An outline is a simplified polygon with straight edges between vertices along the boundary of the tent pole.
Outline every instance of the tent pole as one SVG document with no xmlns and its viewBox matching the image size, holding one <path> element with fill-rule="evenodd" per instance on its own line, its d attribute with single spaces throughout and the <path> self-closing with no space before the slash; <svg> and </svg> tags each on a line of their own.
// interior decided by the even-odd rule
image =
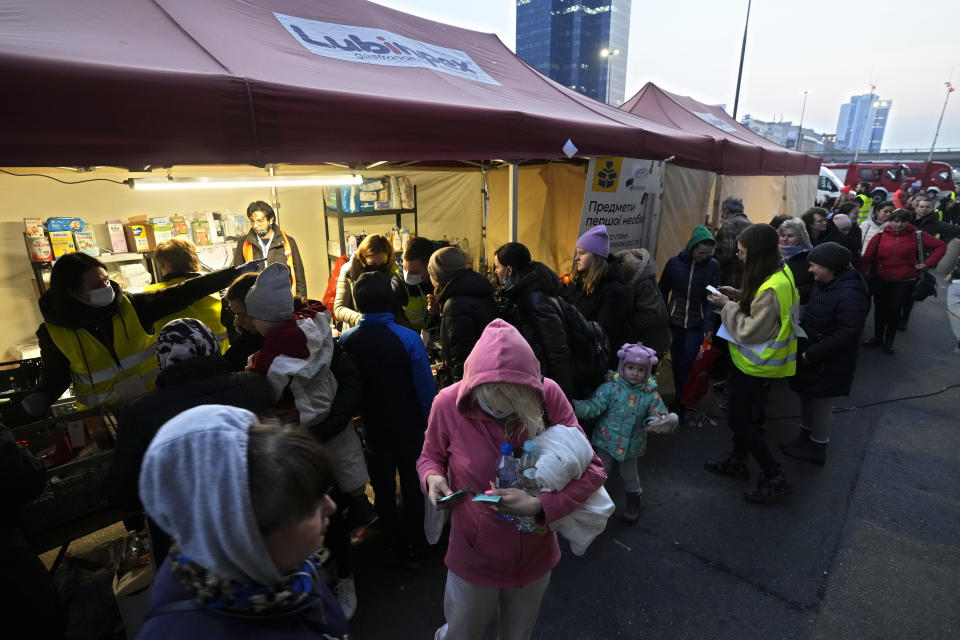
<svg viewBox="0 0 960 640">
<path fill-rule="evenodd" d="M 481 187 L 482 205 L 481 238 L 481 253 L 478 265 L 482 274 L 487 276 L 487 228 L 489 209 L 489 194 L 487 182 L 487 173 L 488 171 L 486 167 L 481 167 Z"/>
<path fill-rule="evenodd" d="M 519 172 L 517 163 L 511 161 L 508 168 L 509 198 L 509 213 L 508 217 L 509 231 L 509 242 L 518 242 L 518 180 Z"/>
<path fill-rule="evenodd" d="M 271 187 L 271 204 L 275 212 L 275 222 L 279 228 L 280 222 L 279 212 L 280 206 L 276 185 L 274 183 Z M 271 164 L 268 168 L 269 175 L 274 178 L 275 174 L 275 165 Z"/>
<path fill-rule="evenodd" d="M 721 203 L 721 193 L 723 176 L 717 173 L 714 188 L 714 198 L 710 220 L 710 225 L 711 229 L 717 229 L 719 225 L 719 214 Z"/>
</svg>

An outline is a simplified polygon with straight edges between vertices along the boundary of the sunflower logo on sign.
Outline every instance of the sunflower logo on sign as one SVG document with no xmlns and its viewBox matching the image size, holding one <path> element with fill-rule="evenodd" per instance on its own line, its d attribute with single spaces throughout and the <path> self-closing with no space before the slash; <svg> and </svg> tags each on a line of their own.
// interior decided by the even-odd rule
<svg viewBox="0 0 960 640">
<path fill-rule="evenodd" d="M 622 162 L 622 158 L 599 158 L 596 164 L 596 168 L 593 182 L 592 191 L 597 192 L 615 192 L 617 188 L 617 182 L 621 172 Z"/>
</svg>

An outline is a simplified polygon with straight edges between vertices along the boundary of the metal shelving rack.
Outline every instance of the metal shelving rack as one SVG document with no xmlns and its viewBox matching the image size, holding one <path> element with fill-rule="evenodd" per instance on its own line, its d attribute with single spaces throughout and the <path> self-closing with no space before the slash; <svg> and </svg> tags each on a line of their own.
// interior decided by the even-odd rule
<svg viewBox="0 0 960 640">
<path fill-rule="evenodd" d="M 343 212 L 342 202 L 339 188 L 336 192 L 336 198 L 337 204 L 336 209 L 330 209 L 324 201 L 324 226 L 326 246 L 325 250 L 328 258 L 328 268 L 332 266 L 346 250 L 344 219 L 353 219 L 369 217 L 395 216 L 397 229 L 402 228 L 402 215 L 412 214 L 414 218 L 414 235 L 418 235 L 418 221 L 417 188 L 414 184 L 413 191 L 413 207 L 401 209 L 384 209 L 368 211 L 362 211 L 347 213 Z M 330 237 L 329 222 L 330 218 L 336 218 L 337 224 L 340 254 L 330 253 Z"/>
</svg>

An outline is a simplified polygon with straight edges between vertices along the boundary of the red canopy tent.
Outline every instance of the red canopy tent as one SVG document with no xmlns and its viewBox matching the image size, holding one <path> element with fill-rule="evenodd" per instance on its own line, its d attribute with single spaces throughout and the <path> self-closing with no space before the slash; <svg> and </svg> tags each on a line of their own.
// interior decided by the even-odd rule
<svg viewBox="0 0 960 640">
<path fill-rule="evenodd" d="M 728 175 L 818 175 L 821 162 L 821 157 L 792 151 L 766 139 L 743 126 L 731 117 L 720 107 L 707 105 L 687 96 L 682 96 L 668 92 L 651 83 L 647 83 L 640 91 L 621 106 L 622 110 L 677 130 L 704 135 L 713 139 L 720 147 L 717 164 L 710 168 L 717 173 Z"/>
<path fill-rule="evenodd" d="M 32 0 L 0 12 L 0 74 L 11 91 L 0 109 L 0 165 L 39 166 L 239 164 L 395 161 L 524 160 L 562 157 L 561 148 L 569 137 L 583 155 L 620 155 L 655 159 L 675 155 L 678 165 L 712 170 L 718 154 L 733 145 L 701 133 L 689 133 L 601 104 L 553 82 L 522 62 L 496 37 L 423 19 L 361 0 L 88 0 L 66 3 L 61 0 Z"/>
</svg>

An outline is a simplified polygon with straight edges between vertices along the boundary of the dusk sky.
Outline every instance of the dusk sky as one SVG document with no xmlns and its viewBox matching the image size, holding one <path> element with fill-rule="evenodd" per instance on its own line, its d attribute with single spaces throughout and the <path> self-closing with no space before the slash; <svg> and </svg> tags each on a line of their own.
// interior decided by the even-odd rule
<svg viewBox="0 0 960 640">
<path fill-rule="evenodd" d="M 883 143 L 884 149 L 929 148 L 944 101 L 946 80 L 960 85 L 960 24 L 956 1 L 938 0 L 856 2 L 849 0 L 809 0 L 803 1 L 757 0 L 752 6 L 738 118 L 747 113 L 760 120 L 800 120 L 804 89 L 809 91 L 803 123 L 821 133 L 834 133 L 840 108 L 852 95 L 869 93 L 871 82 L 881 98 L 894 100 Z M 670 92 L 688 95 L 708 104 L 724 104 L 732 111 L 747 0 L 673 0 L 669 2 L 632 1 L 626 94 L 628 99 L 650 80 Z M 515 49 L 515 0 L 377 0 L 379 4 L 434 20 L 498 35 L 509 48 Z M 960 90 L 951 96 L 936 147 L 960 147 Z M 870 16 L 881 16 L 880 29 Z"/>
</svg>

